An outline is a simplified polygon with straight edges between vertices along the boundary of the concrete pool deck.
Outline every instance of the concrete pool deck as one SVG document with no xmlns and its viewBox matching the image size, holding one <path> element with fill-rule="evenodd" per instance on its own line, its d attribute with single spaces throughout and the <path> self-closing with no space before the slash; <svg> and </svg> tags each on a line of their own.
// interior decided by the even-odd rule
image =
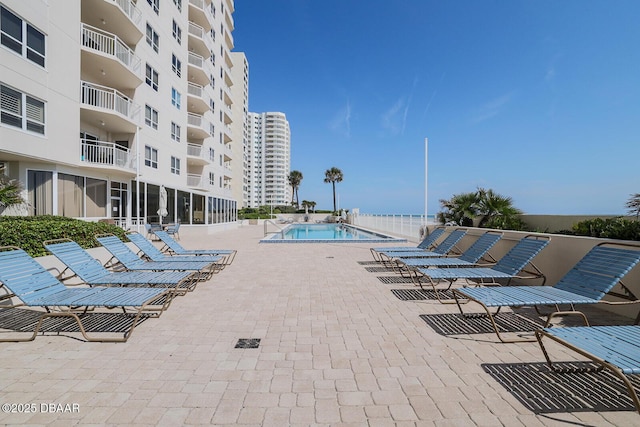
<svg viewBox="0 0 640 427">
<path fill-rule="evenodd" d="M 36 413 L 0 413 L 0 423 L 40 425 L 189 425 L 193 424 L 291 426 L 329 425 L 336 426 L 498 426 L 635 425 L 640 419 L 624 392 L 607 402 L 614 389 L 585 384 L 588 390 L 567 390 L 567 384 L 554 384 L 547 375 L 541 383 L 535 372 L 544 372 L 542 352 L 536 343 L 500 344 L 493 333 L 444 334 L 433 328 L 433 321 L 449 319 L 457 307 L 428 300 L 408 301 L 398 298 L 393 289 L 413 290 L 410 284 L 382 282 L 380 277 L 394 275 L 376 270 L 367 244 L 260 245 L 264 227 L 247 225 L 205 236 L 196 229 L 181 229 L 182 244 L 189 248 L 231 248 L 239 250 L 234 263 L 186 296 L 177 298 L 164 315 L 141 323 L 126 344 L 87 343 L 66 336 L 42 335 L 28 343 L 0 343 L 0 404 L 37 404 Z M 560 392 L 587 393 L 598 403 L 597 410 L 589 409 L 589 400 L 580 396 L 582 409 L 532 409 L 523 393 L 539 392 L 538 402 Z M 592 323 L 632 321 L 588 310 Z M 258 349 L 234 349 L 240 338 L 260 338 Z M 554 357 L 562 361 L 580 360 L 558 346 L 549 346 Z M 523 377 L 511 384 L 499 381 L 499 371 Z"/>
</svg>

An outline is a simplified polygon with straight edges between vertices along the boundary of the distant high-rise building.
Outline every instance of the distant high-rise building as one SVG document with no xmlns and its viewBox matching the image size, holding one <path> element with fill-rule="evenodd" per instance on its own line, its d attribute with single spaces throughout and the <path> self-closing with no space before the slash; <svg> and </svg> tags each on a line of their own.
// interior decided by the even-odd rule
<svg viewBox="0 0 640 427">
<path fill-rule="evenodd" d="M 231 88 L 232 97 L 234 101 L 232 108 L 233 119 L 232 128 L 232 132 L 234 143 L 232 146 L 234 163 L 233 174 L 233 193 L 234 199 L 238 201 L 240 207 L 248 207 L 249 195 L 249 169 L 248 162 L 249 158 L 248 133 L 248 89 L 249 67 L 245 54 L 242 52 L 231 52 L 231 57 L 233 64 L 231 71 L 234 84 Z"/>
<path fill-rule="evenodd" d="M 235 221 L 244 185 L 242 181 L 244 132 L 231 129 L 236 122 L 243 126 L 247 99 L 240 98 L 239 109 L 235 107 L 232 67 L 234 0 L 0 0 L 1 26 L 0 62 L 1 116 L 0 125 L 0 170 L 23 183 L 29 204 L 18 213 L 30 215 L 50 214 L 89 219 L 110 218 L 125 226 L 157 221 L 204 225 Z M 240 95 L 246 98 L 246 62 L 239 61 L 239 76 Z M 167 215 L 162 218 L 158 215 L 161 185 L 167 189 Z"/>
<path fill-rule="evenodd" d="M 249 194 L 248 207 L 288 205 L 291 203 L 291 190 L 287 180 L 290 170 L 290 129 L 289 124 L 284 113 L 277 112 L 255 113 L 250 112 L 248 116 L 248 131 L 249 159 L 248 163 L 249 177 Z"/>
</svg>

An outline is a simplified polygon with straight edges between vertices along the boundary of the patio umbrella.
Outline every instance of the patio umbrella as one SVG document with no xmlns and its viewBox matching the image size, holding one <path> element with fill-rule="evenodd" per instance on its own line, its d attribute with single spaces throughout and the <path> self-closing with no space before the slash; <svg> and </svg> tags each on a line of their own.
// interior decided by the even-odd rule
<svg viewBox="0 0 640 427">
<path fill-rule="evenodd" d="M 162 218 L 168 215 L 167 206 L 167 193 L 165 188 L 164 185 L 160 185 L 159 200 L 159 208 L 157 212 L 159 216 L 160 220 L 160 224 L 162 224 Z"/>
</svg>

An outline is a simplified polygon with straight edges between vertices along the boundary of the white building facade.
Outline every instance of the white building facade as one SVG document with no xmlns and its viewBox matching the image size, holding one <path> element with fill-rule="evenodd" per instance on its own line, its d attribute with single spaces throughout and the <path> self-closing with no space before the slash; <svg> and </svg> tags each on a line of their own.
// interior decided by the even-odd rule
<svg viewBox="0 0 640 427">
<path fill-rule="evenodd" d="M 2 17 L 0 55 L 1 117 L 0 124 L 0 168 L 10 177 L 23 183 L 28 204 L 20 213 L 30 215 L 54 214 L 91 220 L 109 218 L 126 227 L 158 221 L 197 225 L 221 224 L 235 221 L 238 204 L 233 192 L 235 183 L 232 166 L 236 141 L 231 133 L 234 120 L 232 90 L 233 0 L 0 0 Z M 165 186 L 168 194 L 167 216 L 161 219 L 158 214 L 160 185 Z"/>
<path fill-rule="evenodd" d="M 291 190 L 287 180 L 290 170 L 290 149 L 291 141 L 289 124 L 284 113 L 278 112 L 255 113 L 249 112 L 248 119 L 249 159 L 248 163 L 249 177 L 249 198 L 248 207 L 291 205 Z"/>
</svg>

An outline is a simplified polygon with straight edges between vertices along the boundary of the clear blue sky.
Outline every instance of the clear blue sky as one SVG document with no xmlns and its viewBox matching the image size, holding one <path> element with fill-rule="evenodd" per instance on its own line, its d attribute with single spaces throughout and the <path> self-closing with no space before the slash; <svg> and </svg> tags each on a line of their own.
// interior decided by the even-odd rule
<svg viewBox="0 0 640 427">
<path fill-rule="evenodd" d="M 424 137 L 429 137 L 428 213 L 440 211 L 439 200 L 484 187 L 513 198 L 515 206 L 530 214 L 622 214 L 631 193 L 640 193 L 640 1 L 634 0 L 437 0 L 235 0 L 235 50 L 245 52 L 249 63 L 249 108 L 251 112 L 284 111 L 291 125 L 291 167 L 304 173 L 299 198 L 316 201 L 319 208 L 332 209 L 332 185 L 323 183 L 325 169 L 335 166 L 343 170 L 344 182 L 337 184 L 340 207 L 370 213 L 424 213 Z"/>
</svg>

